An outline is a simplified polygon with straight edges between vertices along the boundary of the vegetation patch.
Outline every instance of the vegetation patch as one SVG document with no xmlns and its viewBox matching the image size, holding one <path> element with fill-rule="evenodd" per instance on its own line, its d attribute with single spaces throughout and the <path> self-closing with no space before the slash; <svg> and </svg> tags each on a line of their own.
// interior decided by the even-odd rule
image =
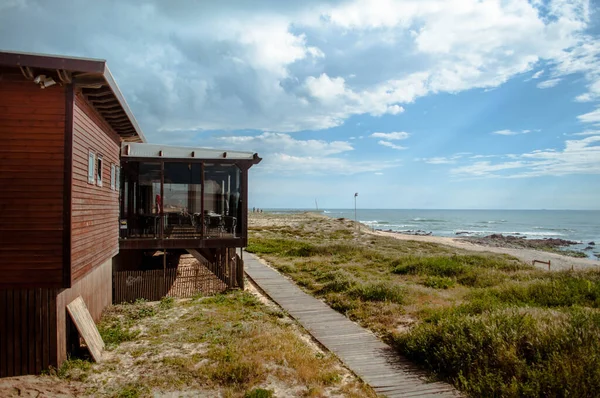
<svg viewBox="0 0 600 398">
<path fill-rule="evenodd" d="M 461 389 L 475 396 L 593 396 L 600 387 L 600 316 L 598 312 L 577 308 L 559 311 L 537 310 L 522 308 L 511 308 L 485 312 L 479 315 L 447 314 L 430 323 L 422 323 L 406 334 L 394 335 L 393 342 L 399 350 L 437 375 L 452 382 Z"/>
<path fill-rule="evenodd" d="M 245 397 L 272 397 L 276 389 L 286 391 L 286 395 L 302 395 L 309 389 L 323 395 L 341 395 L 353 397 L 374 397 L 373 391 L 355 378 L 333 356 L 307 344 L 296 325 L 282 312 L 262 304 L 254 294 L 241 291 L 183 300 L 166 299 L 153 303 L 142 301 L 108 307 L 99 325 L 102 336 L 111 347 L 102 362 L 94 363 L 75 359 L 67 361 L 56 373 L 63 379 L 81 382 L 92 396 L 143 397 L 166 394 L 179 395 Z"/>
<path fill-rule="evenodd" d="M 600 389 L 600 270 L 553 272 L 540 270 L 506 255 L 473 252 L 424 242 L 399 240 L 365 233 L 358 234 L 353 223 L 304 214 L 302 219 L 297 216 L 276 216 L 273 221 L 280 226 L 288 221 L 285 238 L 263 223 L 260 232 L 251 232 L 249 250 L 260 255 L 310 293 L 325 300 L 331 307 L 379 334 L 399 351 L 430 371 L 432 376 L 448 381 L 471 396 L 595 396 Z M 347 233 L 339 232 L 346 227 Z"/>
</svg>

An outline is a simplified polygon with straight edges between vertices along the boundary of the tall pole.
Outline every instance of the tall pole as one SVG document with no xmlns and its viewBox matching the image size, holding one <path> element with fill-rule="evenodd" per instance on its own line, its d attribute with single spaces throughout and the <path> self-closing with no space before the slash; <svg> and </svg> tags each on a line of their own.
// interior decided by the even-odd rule
<svg viewBox="0 0 600 398">
<path fill-rule="evenodd" d="M 356 207 L 358 193 L 356 193 L 354 194 L 355 214 L 355 223 L 357 227 L 358 230 L 359 228 L 357 221 L 357 205 Z"/>
</svg>

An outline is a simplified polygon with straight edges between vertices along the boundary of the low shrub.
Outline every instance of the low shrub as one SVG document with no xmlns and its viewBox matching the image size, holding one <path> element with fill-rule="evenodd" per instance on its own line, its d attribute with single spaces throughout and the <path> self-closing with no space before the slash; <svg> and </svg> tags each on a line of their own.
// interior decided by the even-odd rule
<svg viewBox="0 0 600 398">
<path fill-rule="evenodd" d="M 487 311 L 475 316 L 450 311 L 433 322 L 420 324 L 407 334 L 393 336 L 393 343 L 403 354 L 423 365 L 439 376 L 450 381 L 459 388 L 475 396 L 594 396 L 600 388 L 600 313 L 580 308 L 575 308 L 559 312 L 550 310 L 514 308 Z"/>
<path fill-rule="evenodd" d="M 437 289 L 447 289 L 455 286 L 455 280 L 451 278 L 447 277 L 431 276 L 427 276 L 423 282 L 425 286 Z"/>
<path fill-rule="evenodd" d="M 325 282 L 321 290 L 322 293 L 333 292 L 344 292 L 349 290 L 356 285 L 356 281 L 352 274 L 342 269 L 338 269 L 325 273 L 319 280 Z"/>
<path fill-rule="evenodd" d="M 401 304 L 405 301 L 405 292 L 403 288 L 397 284 L 394 284 L 390 282 L 374 282 L 370 283 L 358 284 L 349 291 L 350 296 L 358 298 L 364 301 L 388 301 Z"/>
<path fill-rule="evenodd" d="M 103 340 L 107 347 L 111 348 L 124 342 L 133 340 L 139 335 L 139 331 L 134 331 L 130 330 L 128 326 L 123 324 L 123 322 L 119 321 L 114 321 L 109 323 L 102 323 L 98 326 L 99 332 Z"/>
<path fill-rule="evenodd" d="M 255 388 L 249 391 L 248 391 L 244 394 L 244 398 L 271 398 L 274 396 L 274 392 L 271 390 L 260 388 Z"/>
<path fill-rule="evenodd" d="M 60 378 L 75 381 L 85 381 L 92 366 L 91 362 L 85 360 L 73 358 L 68 358 L 56 371 L 56 375 Z"/>
<path fill-rule="evenodd" d="M 500 287 L 483 291 L 477 291 L 471 294 L 471 297 L 493 296 L 502 302 L 517 305 L 526 305 L 546 307 L 558 307 L 578 305 L 596 308 L 600 308 L 600 281 L 591 279 L 582 275 L 566 273 L 559 273 L 555 275 L 548 275 L 547 279 L 540 279 L 532 281 L 528 283 L 513 283 L 507 286 Z"/>
<path fill-rule="evenodd" d="M 160 310 L 167 310 L 171 308 L 173 308 L 175 302 L 175 298 L 166 296 L 160 299 L 159 306 Z"/>
</svg>

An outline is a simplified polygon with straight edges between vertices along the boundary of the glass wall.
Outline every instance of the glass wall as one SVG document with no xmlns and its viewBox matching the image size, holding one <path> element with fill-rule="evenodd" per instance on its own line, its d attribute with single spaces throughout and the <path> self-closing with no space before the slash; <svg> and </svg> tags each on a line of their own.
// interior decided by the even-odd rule
<svg viewBox="0 0 600 398">
<path fill-rule="evenodd" d="M 206 163 L 205 168 L 204 208 L 205 222 L 208 236 L 214 236 L 237 237 L 241 236 L 241 221 L 242 217 L 241 198 L 241 171 L 236 165 L 226 164 L 214 164 Z"/>
<path fill-rule="evenodd" d="M 121 174 L 122 183 L 121 190 L 121 220 L 120 225 L 122 237 L 140 237 L 155 238 L 159 236 L 160 216 L 160 201 L 161 167 L 160 163 L 142 162 L 124 162 Z"/>
<path fill-rule="evenodd" d="M 142 238 L 188 239 L 193 238 L 225 238 L 242 237 L 242 207 L 241 203 L 242 181 L 242 171 L 235 165 L 229 164 L 207 163 L 170 162 L 164 161 L 164 183 L 161 190 L 161 162 L 150 162 L 126 161 L 122 165 L 121 182 L 121 237 Z"/>
<path fill-rule="evenodd" d="M 195 163 L 173 162 L 164 162 L 164 205 L 165 235 L 169 238 L 193 238 L 202 233 L 202 225 L 198 222 L 201 211 L 202 169 L 201 164 Z"/>
</svg>

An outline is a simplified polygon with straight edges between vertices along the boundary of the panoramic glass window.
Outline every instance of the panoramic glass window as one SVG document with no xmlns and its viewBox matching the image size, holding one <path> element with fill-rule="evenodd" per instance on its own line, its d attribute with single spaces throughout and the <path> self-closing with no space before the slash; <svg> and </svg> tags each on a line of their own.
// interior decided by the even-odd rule
<svg viewBox="0 0 600 398">
<path fill-rule="evenodd" d="M 241 171 L 236 165 L 224 164 L 205 164 L 204 212 L 208 219 L 209 231 L 213 235 L 215 229 L 223 236 L 234 237 L 241 233 Z"/>
<path fill-rule="evenodd" d="M 122 238 L 124 233 L 122 229 L 126 229 L 128 237 L 141 237 L 154 238 L 159 236 L 160 214 L 162 203 L 160 190 L 161 178 L 161 167 L 160 163 L 141 162 L 125 162 L 122 168 L 123 190 L 121 212 L 121 218 Z"/>
<path fill-rule="evenodd" d="M 164 196 L 165 232 L 170 237 L 179 237 L 183 238 L 190 237 L 194 237 L 198 231 L 197 227 L 197 221 L 201 211 L 201 166 L 198 164 L 194 164 L 182 162 L 165 162 L 164 167 Z"/>
</svg>

